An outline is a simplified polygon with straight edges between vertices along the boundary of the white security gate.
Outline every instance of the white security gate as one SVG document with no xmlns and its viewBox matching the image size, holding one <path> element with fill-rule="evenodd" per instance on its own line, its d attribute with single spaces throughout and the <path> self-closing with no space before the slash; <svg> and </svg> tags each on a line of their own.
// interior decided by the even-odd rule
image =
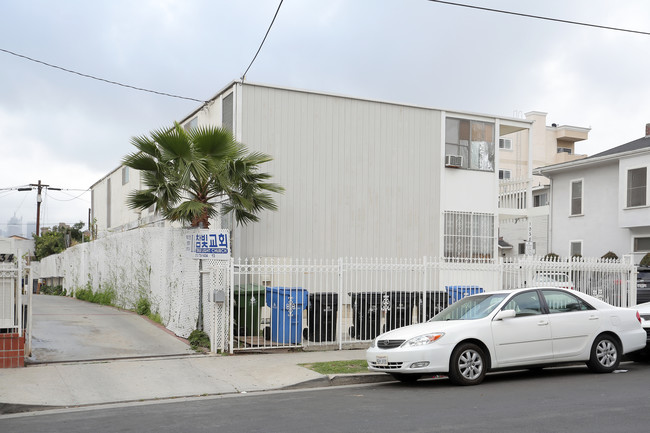
<svg viewBox="0 0 650 433">
<path fill-rule="evenodd" d="M 17 291 L 18 270 L 17 266 L 12 263 L 0 263 L 0 329 L 15 329 L 19 322 L 16 316 L 16 307 L 18 294 Z"/>
<path fill-rule="evenodd" d="M 31 354 L 31 310 L 32 288 L 31 268 L 23 265 L 23 261 L 19 260 L 15 263 L 0 263 L 0 329 L 3 332 L 14 333 L 25 336 L 25 353 Z"/>
<path fill-rule="evenodd" d="M 636 297 L 636 272 L 631 260 L 611 261 L 597 259 L 565 260 L 550 261 L 539 258 L 524 257 L 513 261 L 493 260 L 439 259 L 425 258 L 417 260 L 362 259 L 310 260 L 254 259 L 215 263 L 213 275 L 219 275 L 212 295 L 218 312 L 228 313 L 223 321 L 215 316 L 215 335 L 224 335 L 224 345 L 229 351 L 318 346 L 337 348 L 367 347 L 368 342 L 384 331 L 425 321 L 450 304 L 466 295 L 488 291 L 538 286 L 565 287 L 586 293 L 618 306 L 634 305 Z"/>
</svg>

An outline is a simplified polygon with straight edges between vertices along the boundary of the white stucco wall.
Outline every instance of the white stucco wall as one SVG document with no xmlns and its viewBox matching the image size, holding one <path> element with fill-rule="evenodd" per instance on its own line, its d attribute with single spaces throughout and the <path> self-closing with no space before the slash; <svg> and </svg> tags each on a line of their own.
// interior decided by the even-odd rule
<svg viewBox="0 0 650 433">
<path fill-rule="evenodd" d="M 565 172 L 552 175 L 552 203 L 551 207 L 552 225 L 551 229 L 552 237 L 551 251 L 562 256 L 570 256 L 570 242 L 575 241 L 582 241 L 582 256 L 599 257 L 611 250 L 619 256 L 630 253 L 629 231 L 619 226 L 619 173 L 618 162 L 614 160 L 602 165 L 573 170 L 569 173 Z M 570 181 L 583 179 L 583 214 L 579 216 L 570 216 Z"/>
</svg>

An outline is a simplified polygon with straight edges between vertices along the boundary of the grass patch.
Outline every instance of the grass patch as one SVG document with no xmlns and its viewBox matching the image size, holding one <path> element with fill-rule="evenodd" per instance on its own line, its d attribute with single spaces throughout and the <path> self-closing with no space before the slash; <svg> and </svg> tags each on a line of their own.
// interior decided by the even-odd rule
<svg viewBox="0 0 650 433">
<path fill-rule="evenodd" d="M 299 364 L 304 367 L 325 375 L 334 374 L 343 374 L 364 373 L 368 372 L 367 360 L 350 360 L 348 361 L 336 361 L 313 363 Z"/>
</svg>

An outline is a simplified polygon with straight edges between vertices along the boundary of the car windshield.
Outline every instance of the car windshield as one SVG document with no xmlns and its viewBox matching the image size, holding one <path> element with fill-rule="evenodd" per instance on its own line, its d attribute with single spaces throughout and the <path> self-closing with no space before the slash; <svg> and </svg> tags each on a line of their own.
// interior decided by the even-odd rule
<svg viewBox="0 0 650 433">
<path fill-rule="evenodd" d="M 466 297 L 454 303 L 429 320 L 430 322 L 435 321 L 466 320 L 474 320 L 483 318 L 490 314 L 509 294 L 500 293 L 498 294 L 483 294 Z"/>
</svg>

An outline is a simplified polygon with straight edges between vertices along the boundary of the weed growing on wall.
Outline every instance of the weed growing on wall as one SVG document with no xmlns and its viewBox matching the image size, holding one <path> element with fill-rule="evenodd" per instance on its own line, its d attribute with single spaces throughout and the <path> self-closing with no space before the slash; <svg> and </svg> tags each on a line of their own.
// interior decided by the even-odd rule
<svg viewBox="0 0 650 433">
<path fill-rule="evenodd" d="M 141 315 L 148 316 L 151 314 L 151 303 L 148 298 L 144 297 L 140 297 L 137 302 L 136 306 L 136 310 L 137 314 Z"/>
</svg>

